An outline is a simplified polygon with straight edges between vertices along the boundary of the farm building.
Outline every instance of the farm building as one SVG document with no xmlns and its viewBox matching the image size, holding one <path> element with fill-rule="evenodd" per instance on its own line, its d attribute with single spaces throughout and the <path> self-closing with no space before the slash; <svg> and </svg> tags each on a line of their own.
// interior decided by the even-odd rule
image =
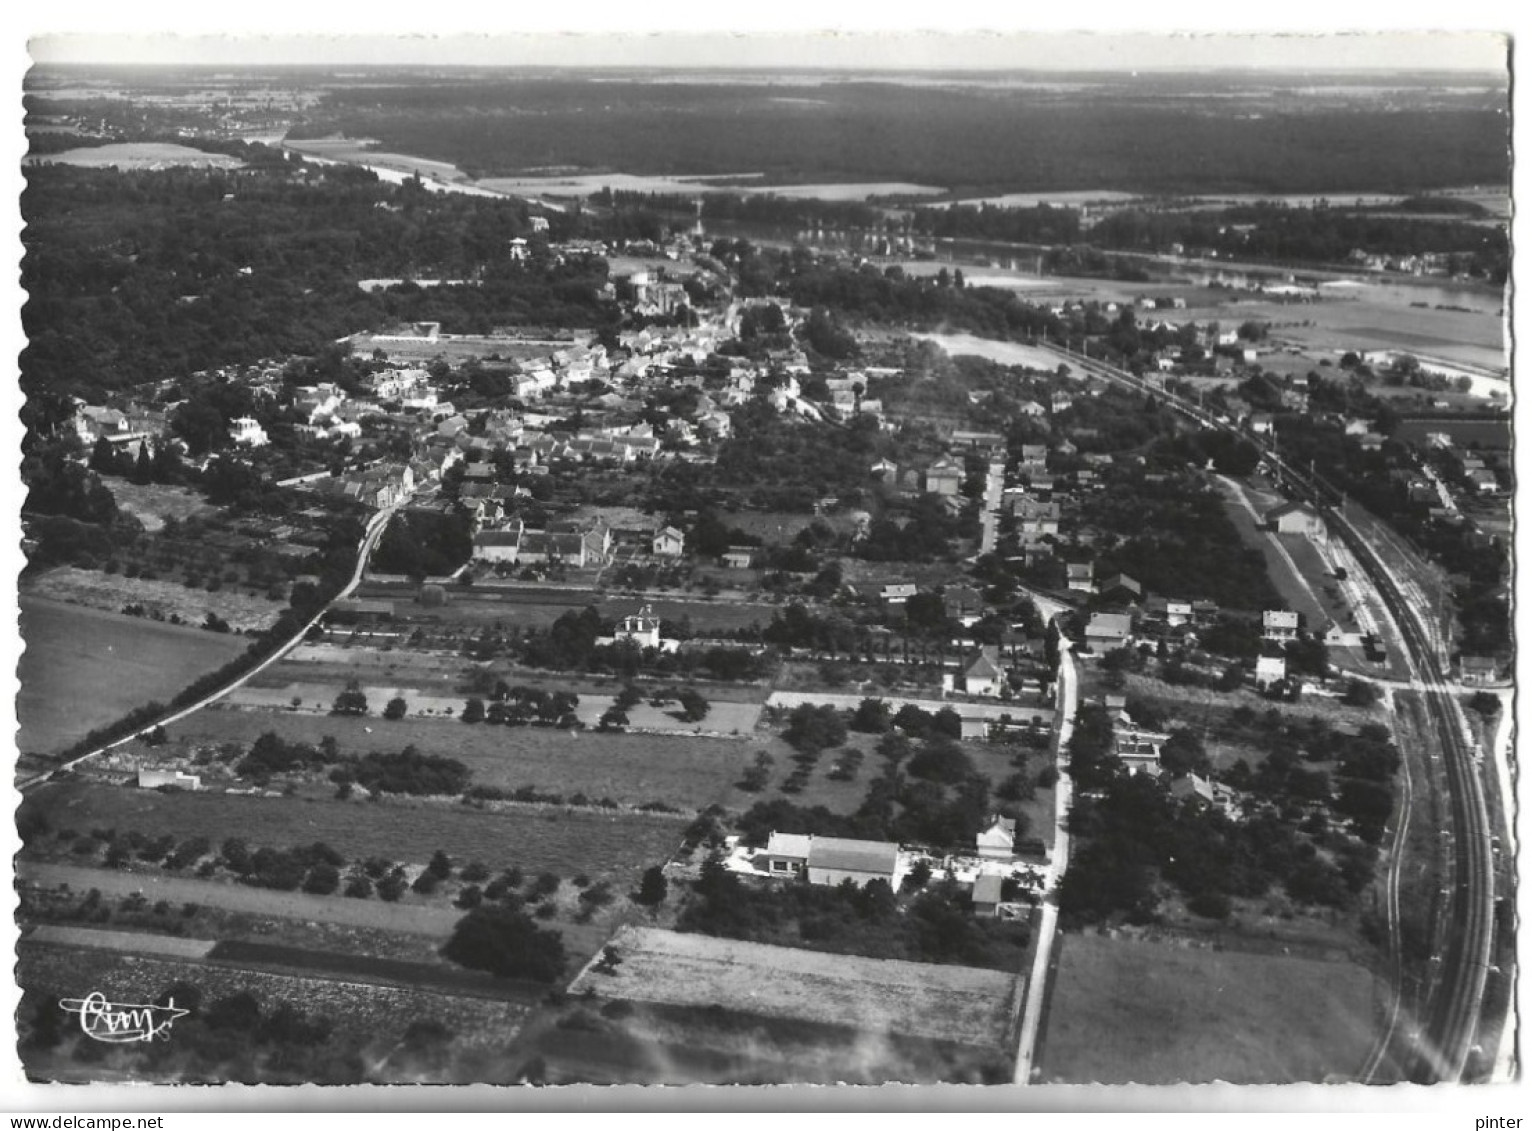
<svg viewBox="0 0 1532 1131">
<path fill-rule="evenodd" d="M 149 789 L 171 786 L 194 791 L 201 789 L 200 776 L 179 771 L 165 770 L 139 769 L 137 773 L 137 783 L 140 788 Z"/>
<path fill-rule="evenodd" d="M 1016 823 L 1014 819 L 996 816 L 988 826 L 976 835 L 976 849 L 981 860 L 993 860 L 1008 861 L 1013 859 Z"/>
<path fill-rule="evenodd" d="M 897 891 L 899 881 L 899 853 L 897 844 L 832 837 L 812 837 L 809 848 L 807 864 L 809 883 L 835 886 L 849 879 L 859 887 L 875 880 L 883 880 Z"/>
</svg>

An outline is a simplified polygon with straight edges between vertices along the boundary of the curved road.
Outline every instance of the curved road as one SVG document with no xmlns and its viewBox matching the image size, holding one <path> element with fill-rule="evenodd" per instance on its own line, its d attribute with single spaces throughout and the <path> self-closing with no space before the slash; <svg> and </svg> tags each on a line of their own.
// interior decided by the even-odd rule
<svg viewBox="0 0 1532 1131">
<path fill-rule="evenodd" d="M 379 511 L 370 519 L 358 548 L 357 564 L 347 585 L 298 630 L 295 635 L 254 666 L 225 685 L 188 706 L 151 722 L 142 728 L 124 737 L 102 745 L 43 773 L 21 781 L 16 788 L 26 791 L 45 782 L 59 771 L 72 769 L 107 751 L 146 735 L 156 727 L 174 723 L 217 701 L 284 657 L 305 638 L 310 629 L 328 612 L 335 602 L 347 598 L 361 581 L 369 556 L 396 508 L 390 507 Z"/>
</svg>

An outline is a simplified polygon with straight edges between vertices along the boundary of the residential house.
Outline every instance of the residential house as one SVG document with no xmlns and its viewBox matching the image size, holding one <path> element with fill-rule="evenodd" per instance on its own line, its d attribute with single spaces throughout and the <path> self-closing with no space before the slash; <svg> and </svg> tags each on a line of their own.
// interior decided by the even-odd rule
<svg viewBox="0 0 1532 1131">
<path fill-rule="evenodd" d="M 1496 682 L 1499 674 L 1499 665 L 1493 657 L 1464 654 L 1459 659 L 1460 682 L 1466 686 L 1482 686 Z"/>
<path fill-rule="evenodd" d="M 919 592 L 916 583 L 902 582 L 892 582 L 884 585 L 880 592 L 880 600 L 887 605 L 902 605 Z"/>
<path fill-rule="evenodd" d="M 954 461 L 946 458 L 935 463 L 925 471 L 925 492 L 948 496 L 958 496 L 964 477 L 963 468 Z"/>
<path fill-rule="evenodd" d="M 1066 563 L 1067 587 L 1072 590 L 1087 592 L 1095 592 L 1093 562 Z"/>
<path fill-rule="evenodd" d="M 794 878 L 802 875 L 806 867 L 813 837 L 809 835 L 772 832 L 765 849 L 756 854 L 756 860 L 764 862 L 769 875 L 787 878 Z"/>
<path fill-rule="evenodd" d="M 945 588 L 942 594 L 945 614 L 948 618 L 968 624 L 983 615 L 986 607 L 982 593 L 970 586 L 962 585 L 950 585 Z"/>
<path fill-rule="evenodd" d="M 1152 774 L 1159 774 L 1162 745 L 1171 737 L 1166 733 L 1152 731 L 1129 724 L 1114 728 L 1114 750 L 1117 758 L 1130 773 L 1146 772 Z"/>
<path fill-rule="evenodd" d="M 678 557 L 684 553 L 685 536 L 683 532 L 672 526 L 668 526 L 654 534 L 652 542 L 652 552 L 657 556 Z"/>
<path fill-rule="evenodd" d="M 250 417 L 242 417 L 231 420 L 228 431 L 230 439 L 236 446 L 257 447 L 264 446 L 269 442 L 267 434 L 258 421 Z"/>
<path fill-rule="evenodd" d="M 1280 682 L 1286 678 L 1287 672 L 1285 656 L 1279 655 L 1263 654 L 1257 658 L 1254 679 L 1256 686 L 1263 689 Z"/>
<path fill-rule="evenodd" d="M 733 546 L 729 548 L 721 557 L 722 563 L 726 568 L 740 570 L 750 569 L 754 560 L 754 550 L 750 547 Z"/>
<path fill-rule="evenodd" d="M 976 835 L 976 850 L 980 859 L 1009 862 L 1014 856 L 1016 821 L 1012 818 L 997 816 L 991 818 L 990 824 Z"/>
<path fill-rule="evenodd" d="M 998 646 L 985 645 L 965 660 L 960 674 L 962 686 L 952 688 L 972 696 L 999 697 L 1005 685 L 1005 674 L 1000 659 Z"/>
<path fill-rule="evenodd" d="M 1271 435 L 1274 431 L 1274 420 L 1270 414 L 1259 413 L 1252 415 L 1249 419 L 1249 428 L 1252 433 L 1259 435 Z"/>
<path fill-rule="evenodd" d="M 489 562 L 517 563 L 524 526 L 518 518 L 510 527 L 493 530 L 482 530 L 473 536 L 473 559 Z"/>
<path fill-rule="evenodd" d="M 1167 624 L 1173 627 L 1184 625 L 1192 622 L 1194 618 L 1193 603 L 1184 600 L 1167 598 L 1165 602 L 1165 619 Z"/>
<path fill-rule="evenodd" d="M 1134 579 L 1124 574 L 1118 573 L 1107 579 L 1099 586 L 1098 592 L 1105 598 L 1115 603 L 1134 604 L 1142 600 L 1143 594 L 1142 585 Z"/>
<path fill-rule="evenodd" d="M 1279 642 L 1297 640 L 1299 626 L 1298 613 L 1286 610 L 1264 610 L 1262 616 L 1263 639 Z"/>
<path fill-rule="evenodd" d="M 1095 612 L 1091 616 L 1085 630 L 1085 641 L 1093 650 L 1104 651 L 1126 646 L 1131 643 L 1133 624 L 1132 613 L 1117 613 Z"/>
</svg>

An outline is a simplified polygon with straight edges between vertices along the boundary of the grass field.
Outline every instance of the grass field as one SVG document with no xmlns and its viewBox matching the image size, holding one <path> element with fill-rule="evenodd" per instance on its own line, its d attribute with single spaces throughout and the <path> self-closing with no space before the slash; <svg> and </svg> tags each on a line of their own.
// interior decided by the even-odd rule
<svg viewBox="0 0 1532 1131">
<path fill-rule="evenodd" d="M 613 975 L 585 971 L 570 987 L 573 994 L 589 990 L 602 997 L 687 1006 L 717 1006 L 775 1017 L 848 1025 L 874 1034 L 887 1032 L 985 1046 L 1003 1045 L 1017 978 L 994 971 L 827 954 L 703 936 L 628 926 L 611 943 L 623 960 Z"/>
<path fill-rule="evenodd" d="M 1383 1004 L 1383 988 L 1366 969 L 1350 963 L 1180 946 L 1073 933 L 1060 935 L 1062 946 L 1041 1057 L 1042 1083 L 1160 1084 L 1226 1082 L 1240 1084 L 1270 1084 L 1350 1079 L 1368 1055 Z"/>
<path fill-rule="evenodd" d="M 638 814 L 613 814 L 557 808 L 484 810 L 458 805 L 400 802 L 379 803 L 326 801 L 203 793 L 170 794 L 82 783 L 62 783 L 41 788 L 27 800 L 44 812 L 53 828 L 137 830 L 152 836 L 173 828 L 182 839 L 202 835 L 217 843 L 230 836 L 244 837 L 252 846 L 285 847 L 323 841 L 351 860 L 377 856 L 404 863 L 425 863 L 438 848 L 456 860 L 479 860 L 495 871 L 516 865 L 529 872 L 548 870 L 569 878 L 583 873 L 593 879 L 610 878 L 620 891 L 645 868 L 668 858 L 680 844 L 684 824 L 674 817 Z"/>
<path fill-rule="evenodd" d="M 716 803 L 731 807 L 749 804 L 749 795 L 733 787 L 753 761 L 761 743 L 734 739 L 640 734 L 597 734 L 528 727 L 508 727 L 408 718 L 394 722 L 278 711 L 213 710 L 198 712 L 168 729 L 171 737 L 200 743 L 251 742 L 268 729 L 288 739 L 316 743 L 327 734 L 335 738 L 344 754 L 399 750 L 412 743 L 424 754 L 439 754 L 458 759 L 471 768 L 473 784 L 511 789 L 528 786 L 567 797 L 579 793 L 633 805 L 660 801 L 691 812 Z"/>
<path fill-rule="evenodd" d="M 111 492 L 119 507 L 139 520 L 147 532 L 153 533 L 163 529 L 165 518 L 175 518 L 178 522 L 192 516 L 206 516 L 219 513 L 219 508 L 210 505 L 196 492 L 189 488 L 163 485 L 135 484 L 125 479 L 113 478 L 108 481 Z"/>
<path fill-rule="evenodd" d="M 110 723 L 151 700 L 167 701 L 202 675 L 241 655 L 249 643 L 243 638 L 168 625 L 99 610 L 68 605 L 28 595 L 20 598 L 20 628 L 26 646 L 19 662 L 20 692 L 17 699 L 20 750 L 46 754 L 65 748 L 95 728 Z"/>
<path fill-rule="evenodd" d="M 1261 513 L 1262 500 L 1259 496 L 1249 497 L 1239 485 L 1220 479 L 1226 511 L 1244 543 L 1262 554 L 1266 563 L 1267 573 L 1278 593 L 1290 608 L 1304 615 L 1311 630 L 1322 627 L 1325 617 L 1324 609 L 1309 586 L 1294 570 L 1270 536 L 1259 527 L 1257 517 L 1251 510 Z"/>
</svg>

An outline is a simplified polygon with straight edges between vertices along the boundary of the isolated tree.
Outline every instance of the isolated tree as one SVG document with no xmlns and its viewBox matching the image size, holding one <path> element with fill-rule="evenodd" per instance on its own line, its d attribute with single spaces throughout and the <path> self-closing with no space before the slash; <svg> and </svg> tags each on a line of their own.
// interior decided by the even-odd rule
<svg viewBox="0 0 1532 1131">
<path fill-rule="evenodd" d="M 461 718 L 464 723 L 475 724 L 483 721 L 486 716 L 486 706 L 484 700 L 478 697 L 470 697 L 466 702 Z"/>
<path fill-rule="evenodd" d="M 451 877 L 453 866 L 451 859 L 443 850 L 438 849 L 433 855 L 427 867 L 427 871 L 439 880 L 445 880 Z"/>
<path fill-rule="evenodd" d="M 459 922 L 442 952 L 448 959 L 468 968 L 485 970 L 499 977 L 528 979 L 546 983 L 553 983 L 563 974 L 567 960 L 561 934 L 540 928 L 525 913 L 494 906 L 481 906 L 470 911 Z"/>
<path fill-rule="evenodd" d="M 689 723 L 700 722 L 710 712 L 710 705 L 704 697 L 693 688 L 688 687 L 680 691 L 677 698 L 682 710 L 682 720 Z"/>
<path fill-rule="evenodd" d="M 646 870 L 642 877 L 639 889 L 634 897 L 634 901 L 645 906 L 657 906 L 665 901 L 668 893 L 668 882 L 661 867 L 657 865 Z"/>
<path fill-rule="evenodd" d="M 332 706 L 332 713 L 341 715 L 362 716 L 368 713 L 368 702 L 365 694 L 360 688 L 359 682 L 354 679 L 348 682 L 347 688 L 336 697 Z"/>
<path fill-rule="evenodd" d="M 382 716 L 385 720 L 396 721 L 404 718 L 407 712 L 407 702 L 401 697 L 396 696 L 388 701 Z"/>
</svg>

